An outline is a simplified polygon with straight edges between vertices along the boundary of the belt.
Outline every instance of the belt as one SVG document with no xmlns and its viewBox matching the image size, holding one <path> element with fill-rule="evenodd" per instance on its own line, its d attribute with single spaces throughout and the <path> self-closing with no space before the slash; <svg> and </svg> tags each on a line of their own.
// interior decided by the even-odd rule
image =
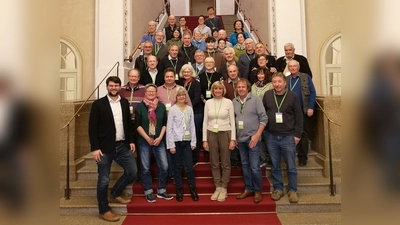
<svg viewBox="0 0 400 225">
<path fill-rule="evenodd" d="M 115 141 L 115 144 L 113 145 L 118 146 L 122 144 L 123 144 L 124 140 L 119 140 L 121 141 Z"/>
</svg>

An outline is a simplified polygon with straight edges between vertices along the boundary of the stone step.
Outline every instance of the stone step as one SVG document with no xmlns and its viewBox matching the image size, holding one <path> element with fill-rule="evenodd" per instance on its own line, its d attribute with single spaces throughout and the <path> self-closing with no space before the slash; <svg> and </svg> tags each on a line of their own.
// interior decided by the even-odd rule
<svg viewBox="0 0 400 225">
<path fill-rule="evenodd" d="M 299 167 L 297 164 L 297 168 L 298 176 L 313 176 L 322 177 L 323 175 L 323 167 L 314 161 L 310 161 L 310 160 L 306 163 L 308 164 L 304 167 Z M 286 165 L 283 161 L 281 164 L 282 171 L 282 175 L 283 177 L 287 177 L 286 172 Z M 266 166 L 265 168 L 267 177 L 271 177 L 271 168 L 270 166 Z"/>
<path fill-rule="evenodd" d="M 276 209 L 277 213 L 302 213 L 337 212 L 341 212 L 341 195 L 337 194 L 334 196 L 330 196 L 330 194 L 320 194 L 302 193 L 298 193 L 299 203 L 290 203 L 288 200 L 288 196 L 285 191 L 285 194 L 280 200 L 276 202 Z"/>
<path fill-rule="evenodd" d="M 339 194 L 332 196 L 328 194 L 318 194 L 298 193 L 299 202 L 295 204 L 289 202 L 288 200 L 287 193 L 284 194 L 286 195 L 276 202 L 276 209 L 277 213 L 320 213 L 337 212 L 341 212 L 341 195 Z M 98 215 L 98 209 L 96 197 L 88 196 L 81 197 L 71 197 L 71 199 L 67 200 L 60 198 L 60 216 L 70 215 L 68 216 Z M 110 207 L 118 214 L 126 215 L 127 211 L 126 206 L 121 204 L 110 203 Z M 269 198 L 271 195 L 264 195 L 264 198 Z M 229 198 L 233 198 L 235 197 L 230 195 Z"/>
<path fill-rule="evenodd" d="M 308 224 L 306 225 L 314 224 L 335 225 L 337 225 L 342 224 L 341 217 L 341 212 L 333 212 L 329 213 L 300 213 L 302 214 L 294 213 L 279 213 L 277 214 L 279 219 L 282 224 L 289 225 L 297 225 Z"/>
<path fill-rule="evenodd" d="M 331 193 L 330 182 L 329 178 L 321 177 L 299 176 L 298 179 L 298 193 L 312 193 L 327 194 Z M 340 194 L 341 192 L 341 179 L 339 178 L 334 178 L 334 193 Z M 286 191 L 287 189 L 288 181 L 287 177 L 283 177 L 284 187 Z M 271 185 L 271 191 L 270 189 L 271 193 L 273 190 L 272 183 L 273 185 L 272 177 L 267 177 L 267 178 Z"/>
</svg>

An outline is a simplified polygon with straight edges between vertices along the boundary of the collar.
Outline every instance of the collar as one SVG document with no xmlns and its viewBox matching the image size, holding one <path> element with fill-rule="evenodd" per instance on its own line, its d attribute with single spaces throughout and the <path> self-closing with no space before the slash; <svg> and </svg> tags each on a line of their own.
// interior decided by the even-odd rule
<svg viewBox="0 0 400 225">
<path fill-rule="evenodd" d="M 110 96 L 107 94 L 108 101 L 111 102 L 116 103 L 120 101 L 121 99 L 120 95 L 118 95 L 118 97 L 116 101 L 112 100 Z"/>
<path fill-rule="evenodd" d="M 230 63 L 226 62 L 226 67 L 230 66 L 231 65 L 236 65 L 236 61 L 235 63 L 234 59 L 232 64 L 228 64 Z"/>
<path fill-rule="evenodd" d="M 249 91 L 248 93 L 244 100 L 248 101 L 247 100 L 251 98 L 251 95 Z M 242 101 L 239 95 L 236 97 L 236 99 L 237 101 L 243 104 L 244 101 Z"/>
<path fill-rule="evenodd" d="M 200 64 L 197 64 L 196 62 L 196 67 L 199 68 L 203 68 L 204 64 L 204 62 Z"/>
<path fill-rule="evenodd" d="M 291 73 L 289 76 L 290 76 L 290 79 L 295 79 L 299 78 L 299 71 L 295 76 L 294 78 Z"/>
<path fill-rule="evenodd" d="M 177 86 L 176 82 L 173 87 L 172 86 L 171 90 L 177 87 Z M 164 83 L 163 86 L 161 87 L 163 87 L 167 90 L 168 89 L 165 85 Z"/>
<path fill-rule="evenodd" d="M 170 60 L 177 60 L 178 58 L 177 56 L 176 59 L 172 59 L 172 58 L 169 53 L 168 58 Z"/>
<path fill-rule="evenodd" d="M 185 46 L 184 44 L 181 46 L 188 48 L 192 46 L 190 42 L 188 46 Z"/>
<path fill-rule="evenodd" d="M 228 83 L 232 83 L 233 82 L 228 76 Z M 240 80 L 239 76 L 236 82 Z"/>
<path fill-rule="evenodd" d="M 149 69 L 151 68 L 148 69 L 149 73 L 157 73 L 158 71 L 156 67 L 154 72 L 153 72 Z"/>
</svg>

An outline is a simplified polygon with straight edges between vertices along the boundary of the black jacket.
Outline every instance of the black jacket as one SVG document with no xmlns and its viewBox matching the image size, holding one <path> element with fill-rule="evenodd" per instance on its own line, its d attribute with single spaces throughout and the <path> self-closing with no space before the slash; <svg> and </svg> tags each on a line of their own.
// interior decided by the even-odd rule
<svg viewBox="0 0 400 225">
<path fill-rule="evenodd" d="M 301 55 L 299 55 L 295 54 L 293 58 L 294 59 L 299 62 L 300 66 L 299 72 L 300 72 L 308 74 L 312 79 L 312 73 L 310 68 L 308 62 L 307 58 Z M 281 57 L 276 60 L 276 68 L 278 72 L 283 72 L 286 66 L 286 61 L 284 56 Z"/>
</svg>

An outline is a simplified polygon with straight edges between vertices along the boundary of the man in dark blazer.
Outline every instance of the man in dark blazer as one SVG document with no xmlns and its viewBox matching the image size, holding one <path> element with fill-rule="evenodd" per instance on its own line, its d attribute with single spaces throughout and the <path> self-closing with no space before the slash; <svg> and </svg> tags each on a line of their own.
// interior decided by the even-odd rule
<svg viewBox="0 0 400 225">
<path fill-rule="evenodd" d="M 278 72 L 282 72 L 283 73 L 287 76 L 291 74 L 288 68 L 288 62 L 293 59 L 299 62 L 300 66 L 300 70 L 299 72 L 307 74 L 312 78 L 312 73 L 310 68 L 308 62 L 307 58 L 301 55 L 299 55 L 295 54 L 295 49 L 293 44 L 291 43 L 287 43 L 284 47 L 285 55 L 277 59 L 276 64 L 276 68 Z"/>
<path fill-rule="evenodd" d="M 97 196 L 99 211 L 99 217 L 107 221 L 118 221 L 119 217 L 112 211 L 108 204 L 109 202 L 125 204 L 129 204 L 132 200 L 123 198 L 121 195 L 126 186 L 133 181 L 137 173 L 137 166 L 133 154 L 135 147 L 131 124 L 131 118 L 128 100 L 120 97 L 119 92 L 121 88 L 121 80 L 115 76 L 107 78 L 106 83 L 108 94 L 104 97 L 93 102 L 90 113 L 89 124 L 89 134 L 92 156 L 97 163 L 98 169 Z M 111 164 L 114 159 L 125 171 L 117 181 L 111 190 L 109 198 L 108 195 L 108 189 Z"/>
</svg>

